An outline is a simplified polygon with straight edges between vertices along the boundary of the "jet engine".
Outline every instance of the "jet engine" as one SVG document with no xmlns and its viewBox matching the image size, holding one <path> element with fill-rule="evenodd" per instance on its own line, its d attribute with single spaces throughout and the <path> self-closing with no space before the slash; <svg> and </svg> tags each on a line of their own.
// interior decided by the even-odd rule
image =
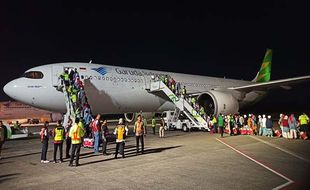
<svg viewBox="0 0 310 190">
<path fill-rule="evenodd" d="M 214 114 L 212 115 L 217 115 L 221 113 L 225 115 L 238 113 L 239 107 L 239 103 L 236 98 L 233 97 L 233 95 L 228 93 L 216 91 L 208 91 L 198 96 L 197 101 L 199 105 L 204 107 L 207 114 L 209 115 Z"/>
</svg>

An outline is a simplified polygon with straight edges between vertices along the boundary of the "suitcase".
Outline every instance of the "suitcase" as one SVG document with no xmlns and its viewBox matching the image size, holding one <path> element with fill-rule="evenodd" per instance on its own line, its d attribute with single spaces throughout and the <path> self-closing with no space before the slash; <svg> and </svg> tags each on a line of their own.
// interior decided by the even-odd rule
<svg viewBox="0 0 310 190">
<path fill-rule="evenodd" d="M 238 128 L 233 128 L 233 133 L 234 135 L 238 135 L 239 131 Z"/>
<path fill-rule="evenodd" d="M 282 134 L 281 133 L 279 130 L 275 130 L 275 134 L 277 137 L 281 137 Z"/>
<path fill-rule="evenodd" d="M 240 128 L 240 134 L 243 135 L 247 135 L 247 130 L 242 128 L 241 130 Z"/>
<path fill-rule="evenodd" d="M 247 135 L 252 135 L 253 134 L 253 130 L 251 129 L 247 129 Z"/>
<path fill-rule="evenodd" d="M 304 140 L 307 140 L 308 138 L 307 134 L 304 132 L 300 132 L 300 138 Z"/>
<path fill-rule="evenodd" d="M 83 147 L 89 148 L 93 148 L 94 146 L 94 139 L 90 138 L 84 138 L 83 141 Z"/>
<path fill-rule="evenodd" d="M 229 134 L 229 130 L 225 128 L 224 130 L 224 134 L 225 133 Z"/>
</svg>

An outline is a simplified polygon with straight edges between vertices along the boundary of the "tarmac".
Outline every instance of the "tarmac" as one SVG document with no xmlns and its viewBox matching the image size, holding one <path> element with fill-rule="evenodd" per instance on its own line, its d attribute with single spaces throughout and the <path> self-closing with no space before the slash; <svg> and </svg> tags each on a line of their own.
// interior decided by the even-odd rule
<svg viewBox="0 0 310 190">
<path fill-rule="evenodd" d="M 108 146 L 108 156 L 94 155 L 93 150 L 88 148 L 81 148 L 80 167 L 68 167 L 68 158 L 62 163 L 56 163 L 40 164 L 41 141 L 36 137 L 28 139 L 10 140 L 5 143 L 0 166 L 0 189 L 76 189 L 96 189 L 119 190 L 135 189 L 139 190 L 152 189 L 164 190 L 201 189 L 282 189 L 310 189 L 310 140 L 290 140 L 282 138 L 253 136 L 247 135 L 230 136 L 226 135 L 221 139 L 219 134 L 211 134 L 207 132 L 196 132 L 166 131 L 166 138 L 159 138 L 156 130 L 156 135 L 150 134 L 152 129 L 148 129 L 148 133 L 145 138 L 145 153 L 136 155 L 135 140 L 133 136 L 126 138 L 125 158 L 114 159 L 115 145 L 112 141 Z M 52 160 L 53 145 L 50 139 L 48 158 Z"/>
</svg>

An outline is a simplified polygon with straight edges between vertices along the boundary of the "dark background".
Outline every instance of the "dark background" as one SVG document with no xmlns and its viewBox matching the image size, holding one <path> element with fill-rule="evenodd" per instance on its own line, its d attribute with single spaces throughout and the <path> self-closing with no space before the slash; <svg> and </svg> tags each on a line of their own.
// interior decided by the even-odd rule
<svg viewBox="0 0 310 190">
<path fill-rule="evenodd" d="M 26 70 L 32 67 L 50 63 L 72 61 L 100 63 L 111 65 L 116 65 L 213 76 L 249 80 L 254 78 L 261 64 L 266 48 L 273 48 L 272 79 L 277 79 L 300 76 L 309 74 L 309 35 L 310 11 L 308 3 L 304 1 L 275 0 L 245 1 L 223 1 L 219 0 L 210 2 L 182 1 L 144 1 L 140 2 L 126 1 L 114 1 L 107 3 L 102 1 L 3 1 L 0 5 L 0 41 L 1 87 L 11 80 L 18 77 Z M 310 110 L 309 97 L 310 99 L 309 83 L 305 83 L 289 91 L 281 90 L 272 91 L 267 98 L 252 109 L 273 111 L 280 110 L 297 111 Z M 2 90 L 0 100 L 9 100 Z"/>
</svg>

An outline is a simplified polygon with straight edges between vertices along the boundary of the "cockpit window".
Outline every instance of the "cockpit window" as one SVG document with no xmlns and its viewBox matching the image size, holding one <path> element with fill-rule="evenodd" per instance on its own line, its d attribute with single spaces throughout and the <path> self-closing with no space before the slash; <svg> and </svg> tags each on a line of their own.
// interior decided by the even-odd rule
<svg viewBox="0 0 310 190">
<path fill-rule="evenodd" d="M 24 72 L 23 77 L 33 79 L 42 79 L 44 75 L 43 74 L 42 72 L 38 71 L 30 71 L 25 73 Z"/>
</svg>

